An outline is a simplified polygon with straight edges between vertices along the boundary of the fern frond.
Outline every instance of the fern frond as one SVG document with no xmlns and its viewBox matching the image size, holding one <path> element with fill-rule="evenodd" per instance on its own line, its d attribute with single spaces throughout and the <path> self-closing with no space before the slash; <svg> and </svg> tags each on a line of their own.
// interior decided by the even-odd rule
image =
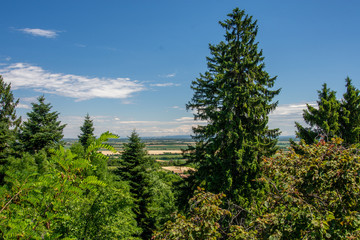
<svg viewBox="0 0 360 240">
<path fill-rule="evenodd" d="M 97 151 L 99 148 L 103 148 L 108 149 L 112 151 L 115 150 L 113 147 L 107 144 L 103 144 L 103 142 L 105 142 L 109 140 L 111 138 L 119 138 L 118 136 L 109 132 L 104 132 L 106 133 L 101 134 L 101 136 L 97 139 L 92 142 L 86 150 L 87 154 L 88 154 L 93 151 Z"/>
</svg>

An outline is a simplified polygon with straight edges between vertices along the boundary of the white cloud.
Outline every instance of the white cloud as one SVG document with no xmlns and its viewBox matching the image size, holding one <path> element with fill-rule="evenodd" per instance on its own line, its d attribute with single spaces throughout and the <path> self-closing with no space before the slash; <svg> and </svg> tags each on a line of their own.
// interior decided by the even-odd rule
<svg viewBox="0 0 360 240">
<path fill-rule="evenodd" d="M 30 106 L 26 104 L 19 103 L 16 107 L 16 108 L 21 109 L 19 108 L 24 109 L 31 109 L 31 106 Z"/>
<path fill-rule="evenodd" d="M 36 102 L 38 97 L 26 97 L 19 99 L 23 102 L 28 102 L 29 103 Z"/>
<path fill-rule="evenodd" d="M 14 89 L 30 88 L 42 93 L 47 93 L 74 98 L 80 101 L 96 98 L 102 98 L 125 99 L 130 97 L 134 93 L 145 90 L 144 86 L 136 81 L 133 81 L 128 78 L 88 78 L 90 77 L 76 75 L 59 73 L 52 73 L 43 69 L 40 67 L 24 63 L 16 63 L 0 69 L 0 75 L 3 75 L 5 81 L 11 82 L 13 90 Z"/>
<path fill-rule="evenodd" d="M 169 108 L 179 110 L 184 110 L 186 109 L 179 106 L 173 106 Z"/>
<path fill-rule="evenodd" d="M 58 36 L 57 31 L 52 30 L 48 30 L 35 28 L 34 29 L 30 28 L 25 28 L 23 29 L 18 29 L 18 30 L 31 35 L 36 36 L 44 37 L 49 38 L 54 38 Z"/>
<path fill-rule="evenodd" d="M 206 124 L 206 121 L 196 121 L 190 116 L 186 116 L 168 121 L 155 121 L 127 119 L 121 116 L 90 116 L 94 121 L 95 133 L 98 137 L 102 132 L 109 131 L 122 137 L 126 137 L 130 135 L 132 130 L 136 129 L 140 136 L 160 136 L 183 135 L 189 135 L 193 134 L 192 128 L 196 126 Z M 282 135 L 295 135 L 295 129 L 294 122 L 296 121 L 301 124 L 306 125 L 304 122 L 302 117 L 303 109 L 306 109 L 306 104 L 302 103 L 296 103 L 292 104 L 287 104 L 279 105 L 275 111 L 269 115 L 269 128 L 280 128 Z M 76 137 L 80 131 L 80 127 L 83 123 L 84 117 L 62 117 L 62 122 L 68 124 L 64 130 L 65 137 Z M 316 106 L 316 103 L 310 103 L 311 106 Z"/>
<path fill-rule="evenodd" d="M 303 125 L 307 125 L 306 124 L 303 119 L 302 114 L 303 114 L 303 110 L 307 108 L 305 103 L 295 103 L 293 104 L 287 104 L 279 105 L 275 110 L 275 111 L 270 114 L 269 115 L 269 127 L 272 128 L 278 128 L 282 131 L 282 135 L 294 135 L 295 133 L 295 121 L 298 122 Z M 309 105 L 313 106 L 317 106 L 316 105 L 315 103 L 309 103 Z"/>
<path fill-rule="evenodd" d="M 159 77 L 164 78 L 172 78 L 176 76 L 176 73 L 172 73 L 168 74 L 158 75 Z"/>
<path fill-rule="evenodd" d="M 175 120 L 178 122 L 195 122 L 193 117 L 182 117 L 180 118 Z M 199 122 L 198 120 L 197 122 Z"/>
<path fill-rule="evenodd" d="M 169 74 L 165 75 L 166 78 L 172 78 L 176 76 L 176 74 L 174 73 Z"/>
<path fill-rule="evenodd" d="M 128 120 L 118 116 L 89 116 L 93 120 L 95 131 L 95 135 L 99 136 L 103 132 L 109 131 L 122 137 L 128 137 L 134 129 L 142 136 L 161 136 L 184 135 L 192 135 L 192 128 L 198 125 L 203 124 L 202 122 L 194 121 L 193 118 L 189 118 L 185 117 L 168 121 L 159 121 L 137 120 Z M 67 124 L 64 130 L 64 136 L 67 137 L 75 138 L 79 135 L 80 131 L 80 127 L 83 123 L 85 117 L 75 116 L 64 116 L 60 115 L 60 119 L 63 124 Z"/>
<path fill-rule="evenodd" d="M 180 86 L 180 84 L 170 83 L 159 83 L 157 84 L 150 84 L 150 86 L 159 87 L 169 87 L 176 86 Z"/>
</svg>

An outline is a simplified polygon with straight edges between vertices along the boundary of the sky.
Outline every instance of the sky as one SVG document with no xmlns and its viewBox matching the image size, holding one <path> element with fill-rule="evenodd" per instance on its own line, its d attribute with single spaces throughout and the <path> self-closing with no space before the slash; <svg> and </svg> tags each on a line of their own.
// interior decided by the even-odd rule
<svg viewBox="0 0 360 240">
<path fill-rule="evenodd" d="M 1 12 L 0 31 L 0 73 L 6 82 L 11 83 L 14 96 L 20 99 L 16 114 L 25 120 L 33 102 L 43 94 L 53 110 L 59 112 L 59 119 L 68 126 L 63 130 L 65 138 L 77 138 L 87 112 L 93 121 L 96 135 L 109 131 L 125 138 L 135 129 L 142 136 L 191 135 L 193 126 L 205 123 L 193 121 L 193 112 L 186 110 L 185 106 L 192 97 L 191 82 L 207 70 L 206 56 L 210 56 L 209 44 L 217 44 L 224 39 L 224 31 L 217 22 L 227 19 L 227 15 L 236 7 L 243 9 L 257 21 L 259 28 L 257 39 L 264 55 L 265 70 L 272 76 L 278 76 L 274 89 L 281 88 L 281 92 L 276 98 L 279 107 L 270 115 L 269 124 L 270 128 L 279 128 L 284 136 L 295 134 L 294 121 L 303 123 L 302 112 L 308 104 L 315 104 L 323 82 L 335 91 L 340 100 L 345 90 L 345 78 L 349 75 L 356 87 L 360 89 L 360 13 L 360 1 L 310 0 L 295 1 L 281 0 L 118 0 L 97 1 L 93 0 L 39 0 L 35 1 L 21 0 L 1 0 L 0 5 Z"/>
</svg>

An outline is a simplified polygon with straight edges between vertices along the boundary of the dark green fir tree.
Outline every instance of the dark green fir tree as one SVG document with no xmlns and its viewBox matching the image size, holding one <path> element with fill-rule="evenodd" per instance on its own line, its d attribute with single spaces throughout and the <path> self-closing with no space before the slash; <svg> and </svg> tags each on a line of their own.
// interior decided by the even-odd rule
<svg viewBox="0 0 360 240">
<path fill-rule="evenodd" d="M 145 144 L 141 140 L 138 134 L 134 130 L 128 140 L 128 142 L 123 145 L 122 161 L 117 174 L 120 176 L 121 180 L 128 181 L 130 185 L 130 190 L 135 200 L 135 210 L 136 218 L 138 225 L 143 231 L 141 235 L 142 239 L 150 239 L 154 225 L 153 220 L 148 217 L 149 213 L 148 206 L 150 199 L 149 172 L 152 167 L 152 160 L 147 153 L 145 149 Z"/>
<path fill-rule="evenodd" d="M 341 137 L 346 144 L 355 144 L 360 143 L 360 91 L 353 86 L 352 81 L 348 76 L 345 80 L 346 82 L 346 91 L 343 96 L 341 103 L 340 114 L 340 127 Z"/>
<path fill-rule="evenodd" d="M 91 120 L 89 115 L 88 113 L 85 117 L 83 125 L 80 128 L 81 132 L 79 136 L 78 135 L 79 141 L 84 148 L 84 149 L 88 149 L 87 148 L 91 142 L 95 139 L 94 133 L 93 120 Z"/>
<path fill-rule="evenodd" d="M 260 176 L 260 165 L 263 156 L 269 156 L 275 153 L 279 129 L 268 129 L 268 114 L 276 108 L 278 102 L 273 102 L 273 98 L 280 93 L 280 89 L 272 90 L 276 77 L 270 77 L 265 70 L 264 58 L 256 40 L 258 29 L 257 22 L 242 10 L 234 9 L 227 20 L 219 23 L 225 29 L 225 40 L 216 45 L 210 45 L 210 51 L 212 56 L 207 58 L 208 64 L 208 71 L 201 75 L 197 80 L 192 82 L 191 88 L 195 91 L 193 97 L 187 105 L 187 109 L 194 111 L 194 118 L 208 123 L 194 128 L 196 146 L 189 149 L 189 159 L 199 168 L 189 180 L 193 190 L 198 186 L 204 187 L 208 191 L 216 193 L 224 192 L 229 199 L 243 207 L 247 207 L 263 195 L 264 191 L 264 186 L 255 180 Z"/>
<path fill-rule="evenodd" d="M 32 103 L 32 111 L 27 114 L 28 118 L 21 127 L 21 130 L 19 134 L 20 141 L 25 151 L 32 153 L 36 152 L 40 150 L 48 147 L 52 147 L 60 143 L 60 142 L 63 137 L 63 130 L 66 125 L 61 125 L 61 123 L 58 119 L 59 113 L 55 111 L 56 112 L 51 112 L 52 107 L 49 103 L 45 103 L 45 96 L 41 96 L 37 99 L 39 103 Z"/>
<path fill-rule="evenodd" d="M 21 122 L 21 118 L 16 117 L 16 111 L 15 109 L 19 101 L 19 99 L 15 100 L 11 90 L 11 84 L 6 84 L 0 74 L 0 184 L 2 183 L 3 177 L 2 168 L 5 163 L 6 165 L 6 158 L 14 152 L 13 145 L 16 139 L 16 132 Z"/>
<path fill-rule="evenodd" d="M 319 96 L 319 100 L 317 102 L 317 108 L 307 104 L 307 110 L 304 110 L 303 115 L 304 120 L 310 127 L 304 127 L 296 121 L 295 125 L 297 129 L 296 133 L 297 137 L 304 140 L 307 144 L 311 144 L 320 139 L 324 139 L 326 141 L 330 140 L 332 137 L 339 136 L 340 125 L 339 120 L 339 116 L 340 104 L 336 97 L 336 92 L 329 89 L 326 84 L 323 84 L 323 87 L 321 91 L 318 91 Z"/>
</svg>

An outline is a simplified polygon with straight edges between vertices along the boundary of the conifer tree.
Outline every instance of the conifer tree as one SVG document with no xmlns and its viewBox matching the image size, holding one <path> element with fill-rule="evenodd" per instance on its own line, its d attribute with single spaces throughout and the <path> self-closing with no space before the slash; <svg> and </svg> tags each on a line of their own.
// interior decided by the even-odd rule
<svg viewBox="0 0 360 240">
<path fill-rule="evenodd" d="M 340 136 L 346 144 L 351 144 L 360 143 L 360 90 L 356 89 L 353 85 L 351 80 L 348 76 L 345 80 L 346 82 L 346 92 L 343 94 L 343 98 L 341 102 L 340 115 L 340 132 L 341 132 Z"/>
<path fill-rule="evenodd" d="M 45 104 L 45 96 L 41 96 L 37 99 L 39 103 L 32 103 L 32 112 L 27 113 L 28 119 L 24 122 L 19 135 L 20 141 L 23 146 L 25 151 L 30 152 L 35 152 L 46 147 L 50 147 L 55 145 L 59 143 L 63 137 L 63 130 L 66 125 L 61 125 L 61 123 L 58 119 L 59 113 L 55 111 L 56 112 L 50 112 L 52 107 L 49 103 Z"/>
<path fill-rule="evenodd" d="M 79 136 L 78 135 L 79 141 L 84 148 L 85 150 L 88 147 L 90 142 L 94 140 L 95 137 L 94 134 L 93 120 L 91 120 L 89 115 L 88 113 L 85 117 L 84 123 L 83 124 L 80 128 L 81 132 Z"/>
<path fill-rule="evenodd" d="M 340 104 L 336 97 L 336 92 L 329 89 L 326 84 L 323 84 L 323 87 L 321 91 L 318 91 L 319 96 L 319 100 L 317 102 L 317 108 L 307 104 L 307 110 L 304 110 L 303 117 L 305 121 L 310 127 L 304 127 L 296 121 L 295 125 L 297 129 L 296 136 L 302 139 L 308 144 L 312 144 L 316 140 L 322 138 L 327 141 L 331 139 L 332 137 L 339 136 L 340 125 L 339 120 L 339 116 Z"/>
<path fill-rule="evenodd" d="M 21 118 L 17 118 L 15 109 L 18 103 L 19 103 L 19 99 L 15 100 L 11 90 L 11 85 L 4 82 L 2 76 L 0 76 L 0 159 L 4 158 L 11 149 L 10 148 L 11 142 L 13 142 L 15 138 L 15 133 L 21 122 Z"/>
<path fill-rule="evenodd" d="M 208 65 L 208 71 L 193 82 L 191 87 L 194 91 L 193 97 L 187 105 L 187 109 L 194 110 L 194 116 L 196 120 L 207 121 L 207 125 L 194 128 L 196 146 L 189 149 L 191 161 L 198 165 L 198 169 L 190 180 L 192 188 L 200 185 L 208 191 L 216 193 L 223 192 L 233 201 L 245 207 L 252 201 L 256 200 L 262 193 L 263 186 L 254 180 L 259 177 L 260 171 L 259 167 L 262 157 L 272 155 L 276 150 L 277 137 L 279 133 L 279 129 L 268 129 L 268 114 L 276 108 L 278 102 L 272 102 L 273 98 L 279 94 L 280 90 L 270 90 L 274 85 L 276 77 L 270 77 L 265 70 L 264 58 L 255 38 L 258 30 L 257 21 L 255 21 L 242 10 L 234 9 L 232 13 L 228 15 L 229 19 L 219 23 L 225 30 L 225 40 L 216 45 L 210 45 L 211 57 L 207 57 Z"/>
<path fill-rule="evenodd" d="M 135 210 L 136 218 L 139 227 L 141 227 L 143 231 L 141 237 L 144 239 L 150 239 L 154 223 L 152 219 L 148 218 L 149 212 L 147 206 L 150 200 L 149 185 L 149 177 L 148 173 L 151 168 L 152 162 L 145 149 L 145 144 L 141 142 L 141 140 L 137 133 L 134 130 L 128 140 L 128 142 L 123 145 L 124 148 L 122 156 L 122 162 L 121 166 L 117 172 L 121 179 L 121 180 L 128 181 L 130 186 L 130 190 L 134 197 L 136 206 L 134 210 Z"/>
<path fill-rule="evenodd" d="M 15 141 L 16 137 L 16 132 L 20 124 L 21 118 L 16 117 L 16 112 L 15 108 L 19 102 L 19 99 L 15 100 L 11 90 L 11 85 L 4 82 L 2 76 L 0 76 L 0 183 L 2 183 L 3 177 L 3 172 L 1 168 L 6 163 L 6 159 L 13 151 L 12 145 Z"/>
</svg>

